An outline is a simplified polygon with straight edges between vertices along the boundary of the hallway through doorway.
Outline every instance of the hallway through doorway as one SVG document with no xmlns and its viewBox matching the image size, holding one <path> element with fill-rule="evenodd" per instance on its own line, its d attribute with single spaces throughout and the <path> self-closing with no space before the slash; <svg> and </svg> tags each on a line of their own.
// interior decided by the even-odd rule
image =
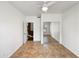
<svg viewBox="0 0 79 59">
<path fill-rule="evenodd" d="M 33 32 L 34 34 L 33 29 L 33 23 L 28 23 L 27 27 L 27 31 L 28 35 L 27 36 L 28 40 L 27 38 L 28 41 L 33 41 Z"/>
</svg>

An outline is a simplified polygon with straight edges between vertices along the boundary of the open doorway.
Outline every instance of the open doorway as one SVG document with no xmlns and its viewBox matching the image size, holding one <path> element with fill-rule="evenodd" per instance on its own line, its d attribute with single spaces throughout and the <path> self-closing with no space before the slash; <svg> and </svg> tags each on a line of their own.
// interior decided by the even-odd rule
<svg viewBox="0 0 79 59">
<path fill-rule="evenodd" d="M 43 22 L 43 37 L 44 41 L 42 42 L 47 43 L 48 43 L 48 36 L 52 35 L 50 33 L 50 22 Z"/>
<path fill-rule="evenodd" d="M 33 35 L 34 32 L 33 27 L 34 27 L 32 22 L 28 22 L 30 23 L 26 23 L 28 24 L 27 27 L 27 35 L 28 33 L 27 37 L 27 41 L 33 41 L 33 37 L 34 33 Z"/>
<path fill-rule="evenodd" d="M 43 22 L 43 42 L 46 43 L 51 42 L 49 41 L 54 42 L 56 43 L 60 41 L 60 23 L 58 22 Z M 51 39 L 50 40 L 50 38 L 51 38 Z"/>
</svg>

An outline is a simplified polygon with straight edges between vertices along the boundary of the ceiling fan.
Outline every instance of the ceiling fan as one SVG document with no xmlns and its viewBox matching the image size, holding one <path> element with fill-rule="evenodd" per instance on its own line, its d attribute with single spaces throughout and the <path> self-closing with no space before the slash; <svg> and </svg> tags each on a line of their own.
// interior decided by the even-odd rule
<svg viewBox="0 0 79 59">
<path fill-rule="evenodd" d="M 49 7 L 54 5 L 56 2 L 57 1 L 42 1 L 42 4 L 40 5 L 41 4 L 31 5 L 35 7 L 40 7 L 41 8 L 43 12 L 47 12 L 47 11 Z"/>
<path fill-rule="evenodd" d="M 44 1 L 44 3 L 42 7 L 42 11 L 45 12 L 47 12 L 48 8 L 57 2 L 55 1 L 49 1 L 51 2 Z"/>
</svg>

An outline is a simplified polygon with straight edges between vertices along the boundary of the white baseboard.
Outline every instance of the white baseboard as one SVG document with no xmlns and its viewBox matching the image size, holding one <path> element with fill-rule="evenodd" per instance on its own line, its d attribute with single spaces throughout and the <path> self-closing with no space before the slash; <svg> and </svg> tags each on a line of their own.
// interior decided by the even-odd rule
<svg viewBox="0 0 79 59">
<path fill-rule="evenodd" d="M 77 56 L 79 57 L 79 54 L 78 54 L 66 46 L 67 45 L 61 44 L 65 47 Z"/>
<path fill-rule="evenodd" d="M 19 49 L 22 45 L 21 43 L 12 53 L 11 52 L 9 56 L 8 54 L 8 58 L 9 58 Z"/>
</svg>

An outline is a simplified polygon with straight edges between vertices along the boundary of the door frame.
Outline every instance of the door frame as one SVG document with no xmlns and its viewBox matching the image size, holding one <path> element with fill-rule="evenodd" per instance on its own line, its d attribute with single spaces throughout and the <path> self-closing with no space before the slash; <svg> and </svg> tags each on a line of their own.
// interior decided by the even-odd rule
<svg viewBox="0 0 79 59">
<path fill-rule="evenodd" d="M 45 43 L 44 42 L 43 39 L 44 41 L 43 36 L 43 23 L 46 22 L 55 23 L 52 21 L 41 21 L 41 44 Z M 54 22 L 59 22 L 60 31 L 60 35 L 58 36 L 60 36 L 59 41 L 60 44 L 62 44 L 62 22 L 60 21 L 56 21 Z"/>
</svg>

